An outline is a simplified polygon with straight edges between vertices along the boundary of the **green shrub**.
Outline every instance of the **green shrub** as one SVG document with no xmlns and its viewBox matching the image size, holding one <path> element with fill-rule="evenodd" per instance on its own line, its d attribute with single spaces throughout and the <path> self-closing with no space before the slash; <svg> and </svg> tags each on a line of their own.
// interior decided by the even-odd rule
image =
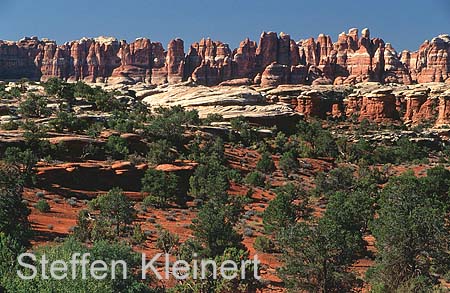
<svg viewBox="0 0 450 293">
<path fill-rule="evenodd" d="M 225 163 L 225 149 L 223 140 L 219 137 L 212 140 L 202 141 L 200 137 L 195 137 L 190 144 L 189 147 L 190 154 L 189 155 L 189 159 L 196 161 L 200 163 L 208 163 L 211 159 L 218 162 L 222 164 Z"/>
<path fill-rule="evenodd" d="M 31 230 L 31 226 L 28 219 L 30 212 L 26 204 L 23 200 L 23 183 L 21 179 L 19 167 L 3 163 L 0 167 L 0 234 L 10 237 L 22 245 L 26 245 L 29 244 L 29 238 Z M 0 252 L 0 259 L 2 257 Z"/>
<path fill-rule="evenodd" d="M 119 136 L 115 135 L 111 135 L 108 139 L 105 146 L 106 153 L 112 157 L 114 159 L 124 159 L 129 153 L 128 145 L 126 140 L 123 138 Z"/>
<path fill-rule="evenodd" d="M 219 201 L 209 200 L 201 207 L 197 215 L 197 218 L 192 221 L 192 228 L 194 237 L 202 243 L 206 254 L 211 257 L 215 257 L 223 253 L 227 248 L 234 247 L 242 247 L 242 236 L 234 228 L 237 221 L 242 210 L 242 207 L 238 207 L 234 204 L 228 204 L 224 201 Z"/>
<path fill-rule="evenodd" d="M 18 130 L 19 128 L 19 123 L 13 120 L 11 120 L 6 123 L 2 124 L 1 127 L 4 130 Z"/>
<path fill-rule="evenodd" d="M 248 174 L 245 179 L 245 182 L 250 185 L 255 186 L 264 187 L 265 183 L 265 175 L 257 171 L 255 171 Z"/>
<path fill-rule="evenodd" d="M 47 107 L 48 102 L 46 98 L 35 95 L 31 93 L 30 93 L 26 100 L 25 100 L 19 104 L 19 113 L 23 115 L 22 116 L 26 118 L 33 117 L 50 116 L 51 112 Z"/>
<path fill-rule="evenodd" d="M 298 161 L 296 152 L 292 150 L 289 151 L 284 153 L 281 157 L 279 162 L 279 166 L 282 171 L 286 175 L 299 169 L 299 163 Z"/>
<path fill-rule="evenodd" d="M 433 191 L 429 189 L 429 183 L 438 182 L 442 180 L 436 177 L 431 181 L 416 177 L 411 170 L 397 177 L 391 177 L 388 183 L 384 186 L 377 204 L 377 217 L 370 224 L 370 230 L 376 239 L 377 257 L 368 279 L 371 284 L 380 283 L 384 288 L 383 292 L 432 292 L 427 284 L 435 284 L 439 282 L 435 272 L 444 273 L 448 271 L 448 262 L 449 258 L 448 243 L 450 232 L 448 225 L 448 215 L 443 207 L 443 202 L 437 199 L 435 193 L 440 193 L 439 188 Z M 444 174 L 434 174 L 439 177 Z M 443 170 L 434 170 L 440 173 Z"/>
<path fill-rule="evenodd" d="M 198 166 L 189 180 L 190 188 L 189 192 L 192 197 L 203 199 L 218 198 L 222 198 L 227 196 L 226 192 L 229 187 L 228 171 L 225 166 L 222 165 L 221 162 L 214 157 L 209 157 L 209 160 L 206 161 Z"/>
<path fill-rule="evenodd" d="M 68 131 L 69 132 L 81 132 L 87 129 L 89 127 L 88 126 L 87 122 L 79 118 L 73 113 L 69 113 L 64 111 L 61 111 L 57 113 L 57 117 L 49 122 L 50 125 L 58 132 Z"/>
<path fill-rule="evenodd" d="M 427 148 L 422 147 L 406 138 L 401 138 L 392 145 L 386 145 L 376 146 L 363 139 L 353 144 L 348 148 L 349 158 L 352 162 L 356 162 L 363 160 L 370 164 L 386 164 L 390 163 L 395 164 L 399 164 L 407 162 L 411 162 L 417 160 L 422 160 L 426 158 L 428 154 Z"/>
<path fill-rule="evenodd" d="M 288 139 L 284 133 L 284 132 L 279 131 L 281 132 L 278 132 L 274 139 L 275 149 L 278 153 L 281 153 L 288 150 L 286 148 L 288 141 Z"/>
<path fill-rule="evenodd" d="M 153 207 L 158 207 L 160 203 L 160 201 L 158 197 L 151 195 L 146 195 L 142 202 L 144 208 Z"/>
<path fill-rule="evenodd" d="M 97 110 L 104 112 L 109 112 L 117 110 L 121 111 L 126 109 L 126 105 L 121 103 L 118 99 L 114 98 L 116 94 L 117 96 L 117 92 L 108 92 L 104 90 L 99 87 L 91 87 L 79 81 L 74 87 L 75 93 L 73 94 L 77 97 L 84 98 L 89 102 L 94 104 Z"/>
<path fill-rule="evenodd" d="M 174 174 L 152 169 L 148 169 L 145 173 L 144 177 L 142 180 L 142 192 L 150 194 L 144 199 L 143 204 L 147 206 L 165 207 L 170 200 L 176 199 L 178 184 L 178 177 Z"/>
<path fill-rule="evenodd" d="M 266 237 L 262 236 L 258 236 L 255 238 L 254 247 L 255 249 L 262 252 L 267 253 L 273 252 L 275 250 L 275 246 L 274 242 L 270 239 Z"/>
<path fill-rule="evenodd" d="M 46 213 L 50 211 L 51 209 L 48 203 L 45 199 L 42 199 L 38 201 L 35 206 L 37 210 L 43 213 Z"/>
<path fill-rule="evenodd" d="M 401 162 L 418 160 L 422 159 L 426 157 L 428 153 L 421 147 L 416 143 L 413 142 L 406 138 L 402 138 L 397 141 L 396 146 L 396 151 L 397 163 L 401 163 Z"/>
<path fill-rule="evenodd" d="M 180 244 L 178 235 L 171 233 L 167 230 L 163 229 L 159 229 L 158 234 L 156 245 L 157 248 L 168 254 L 178 248 L 179 244 Z"/>
<path fill-rule="evenodd" d="M 157 165 L 167 163 L 171 163 L 176 159 L 177 155 L 174 150 L 170 144 L 167 140 L 158 140 L 158 141 L 150 143 L 149 146 L 149 150 L 147 154 L 147 159 L 149 163 Z"/>
<path fill-rule="evenodd" d="M 263 223 L 265 231 L 270 233 L 279 229 L 282 227 L 287 227 L 296 223 L 298 219 L 308 217 L 311 211 L 308 207 L 308 198 L 304 189 L 299 186 L 290 183 L 276 189 L 276 194 L 277 196 L 272 200 L 269 203 L 263 214 Z"/>
<path fill-rule="evenodd" d="M 450 282 L 450 271 L 448 271 L 443 277 L 446 282 Z"/>
<path fill-rule="evenodd" d="M 88 211 L 83 209 L 83 210 L 79 211 L 77 218 L 77 224 L 74 228 L 73 231 L 74 238 L 82 242 L 84 242 L 88 241 L 91 237 L 91 222 L 89 219 L 89 213 Z"/>
<path fill-rule="evenodd" d="M 355 181 L 354 171 L 351 167 L 343 166 L 334 169 L 327 173 L 321 172 L 314 178 L 314 186 L 315 184 L 314 194 L 318 196 L 324 195 L 329 196 L 334 193 L 338 191 L 343 191 L 347 192 L 351 190 L 355 187 L 356 182 Z"/>
<path fill-rule="evenodd" d="M 13 165 L 20 166 L 22 172 L 21 177 L 26 185 L 30 186 L 36 183 L 36 174 L 35 166 L 38 160 L 38 158 L 31 149 L 26 149 L 22 151 L 19 147 L 9 147 L 5 150 L 4 157 L 4 161 Z"/>
<path fill-rule="evenodd" d="M 21 95 L 22 94 L 19 88 L 17 87 L 12 87 L 9 91 L 10 96 L 14 98 L 19 98 Z"/>
<path fill-rule="evenodd" d="M 124 111 L 120 111 L 117 110 L 113 111 L 112 115 L 113 116 L 108 119 L 108 124 L 109 128 L 113 129 L 121 133 L 132 133 L 138 126 L 135 120 L 130 117 L 130 113 Z"/>
<path fill-rule="evenodd" d="M 309 144 L 311 148 L 311 152 L 310 156 L 317 157 L 337 157 L 338 153 L 338 149 L 336 144 L 331 134 L 328 130 L 322 128 L 321 124 L 319 122 L 315 122 L 309 123 L 301 120 L 297 126 L 298 132 L 301 139 Z"/>
<path fill-rule="evenodd" d="M 104 125 L 102 123 L 96 122 L 98 123 L 94 123 L 87 128 L 86 130 L 86 134 L 90 136 L 90 137 L 97 138 L 100 134 L 103 129 L 104 129 Z"/>
<path fill-rule="evenodd" d="M 299 292 L 352 292 L 352 290 L 358 290 L 361 285 L 356 276 L 350 269 L 356 259 L 354 252 L 354 235 L 327 219 L 321 219 L 316 222 L 298 222 L 290 226 L 280 229 L 277 240 L 279 244 L 282 253 L 281 258 L 283 262 L 282 266 L 278 270 L 278 275 L 283 280 L 285 287 L 290 291 Z"/>
<path fill-rule="evenodd" d="M 183 141 L 183 135 L 185 126 L 191 124 L 196 125 L 200 123 L 197 110 L 186 111 L 180 106 L 173 106 L 175 107 L 166 108 L 162 107 L 155 109 L 156 116 L 151 120 L 144 130 L 145 133 L 149 138 L 158 140 L 163 139 L 169 141 L 171 145 L 180 146 Z"/>
<path fill-rule="evenodd" d="M 99 214 L 95 222 L 94 228 L 92 232 L 97 234 L 102 239 L 106 235 L 111 234 L 113 228 L 115 228 L 115 236 L 119 237 L 122 231 L 126 231 L 128 226 L 131 225 L 136 217 L 136 212 L 134 208 L 134 204 L 125 195 L 121 189 L 117 188 L 113 188 L 106 194 L 100 196 L 89 202 L 89 208 L 93 210 L 98 210 Z"/>
<path fill-rule="evenodd" d="M 0 280 L 3 292 L 64 292 L 68 293 L 89 292 L 155 292 L 149 288 L 151 282 L 143 280 L 140 275 L 141 255 L 133 251 L 129 244 L 124 243 L 104 241 L 98 241 L 89 245 L 82 244 L 70 237 L 61 244 L 51 245 L 45 245 L 33 250 L 38 260 L 44 257 L 51 263 L 57 261 L 70 264 L 71 256 L 76 252 L 82 255 L 86 253 L 90 255 L 92 259 L 99 260 L 103 260 L 108 263 L 112 260 L 123 260 L 127 265 L 123 267 L 120 265 L 112 267 L 107 266 L 106 270 L 101 272 L 108 276 L 115 275 L 119 278 L 105 278 L 101 280 L 92 276 L 88 273 L 84 278 L 81 266 L 74 267 L 73 276 L 68 277 L 57 280 L 53 278 L 46 278 L 39 274 L 31 280 L 24 281 L 17 275 L 15 265 L 16 261 L 11 262 L 7 261 L 3 267 L 9 268 L 4 272 L 0 267 Z M 1 245 L 2 240 L 0 239 L 0 246 L 3 256 L 10 252 Z M 17 266 L 17 268 L 22 270 L 26 276 L 30 276 L 31 272 Z M 127 278 L 122 278 L 123 273 Z M 11 259 L 16 260 L 16 256 Z"/>
<path fill-rule="evenodd" d="M 93 159 L 97 158 L 102 154 L 101 149 L 101 148 L 93 143 L 89 143 L 83 147 L 82 154 L 80 157 L 82 159 Z"/>
<path fill-rule="evenodd" d="M 274 171 L 275 169 L 275 165 L 272 159 L 271 153 L 265 152 L 261 155 L 261 159 L 258 162 L 256 166 L 256 169 L 266 174 L 268 174 Z"/>
<path fill-rule="evenodd" d="M 51 78 L 43 84 L 46 91 L 48 95 L 56 96 L 60 101 L 60 106 L 59 104 L 60 109 L 71 113 L 73 104 L 75 101 L 75 84 L 67 83 L 58 78 Z"/>
<path fill-rule="evenodd" d="M 244 117 L 240 116 L 240 117 L 233 118 L 230 120 L 231 128 L 236 132 L 231 132 L 229 137 L 231 141 L 235 141 L 240 142 L 247 146 L 251 145 L 252 143 L 257 142 L 257 137 L 256 132 L 246 120 Z"/>
<path fill-rule="evenodd" d="M 224 120 L 223 116 L 217 113 L 209 113 L 206 118 L 202 120 L 202 123 L 206 125 L 210 125 L 213 122 L 220 122 L 224 121 Z"/>
<path fill-rule="evenodd" d="M 135 225 L 133 231 L 132 238 L 132 242 L 135 244 L 140 244 L 144 243 L 146 239 L 146 235 L 145 234 L 142 230 L 142 229 L 140 225 Z"/>
</svg>

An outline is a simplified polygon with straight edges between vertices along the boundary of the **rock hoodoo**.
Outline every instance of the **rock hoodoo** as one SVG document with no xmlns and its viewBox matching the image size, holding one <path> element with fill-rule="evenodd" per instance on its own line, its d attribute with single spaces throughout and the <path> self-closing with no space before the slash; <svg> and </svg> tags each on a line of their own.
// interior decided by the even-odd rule
<svg viewBox="0 0 450 293">
<path fill-rule="evenodd" d="M 447 91 L 443 93 L 439 99 L 439 103 L 438 116 L 436 123 L 438 125 L 444 125 L 449 126 L 450 124 L 450 90 L 447 90 Z"/>
<path fill-rule="evenodd" d="M 450 82 L 450 37 L 442 34 L 430 41 L 425 41 L 416 52 L 404 51 L 398 54 L 392 45 L 379 38 L 372 38 L 369 29 L 363 29 L 360 36 L 357 29 L 351 29 L 346 33 L 341 33 L 335 43 L 329 35 L 321 34 L 316 38 L 295 41 L 286 33 L 262 32 L 259 43 L 246 39 L 237 48 L 233 50 L 225 43 L 209 39 L 204 39 L 189 46 L 188 53 L 184 52 L 185 46 L 181 39 L 170 40 L 166 50 L 161 43 L 144 38 L 136 39 L 132 44 L 109 37 L 87 38 L 58 45 L 53 41 L 31 37 L 16 42 L 0 41 L 0 80 L 18 79 L 25 78 L 44 81 L 51 77 L 57 77 L 71 81 L 82 80 L 88 82 L 129 83 L 143 82 L 157 85 L 167 83 L 174 84 L 191 79 L 201 85 L 213 86 L 226 81 L 245 78 L 263 86 L 276 86 L 282 84 L 351 84 L 370 81 L 374 82 L 407 84 L 434 82 Z"/>
</svg>

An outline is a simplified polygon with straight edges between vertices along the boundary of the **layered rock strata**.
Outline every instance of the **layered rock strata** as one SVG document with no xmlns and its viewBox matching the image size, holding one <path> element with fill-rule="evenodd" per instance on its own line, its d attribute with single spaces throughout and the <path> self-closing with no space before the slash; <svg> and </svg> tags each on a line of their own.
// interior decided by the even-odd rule
<svg viewBox="0 0 450 293">
<path fill-rule="evenodd" d="M 351 29 L 346 33 L 341 33 L 335 43 L 329 35 L 320 34 L 316 39 L 312 38 L 296 41 L 286 33 L 263 32 L 258 43 L 245 38 L 234 51 L 225 43 L 208 39 L 204 39 L 189 46 L 186 54 L 184 42 L 180 39 L 171 40 L 165 50 L 161 43 L 144 38 L 137 39 L 131 43 L 107 37 L 87 38 L 58 45 L 53 41 L 32 37 L 23 39 L 17 42 L 0 41 L 0 80 L 18 79 L 25 78 L 44 81 L 51 77 L 56 77 L 71 81 L 119 83 L 132 83 L 143 82 L 157 85 L 166 83 L 173 84 L 191 79 L 198 84 L 210 86 L 236 79 L 247 79 L 266 88 L 284 84 L 311 84 L 316 85 L 333 84 L 338 85 L 372 81 L 386 84 L 391 83 L 406 84 L 436 82 L 450 82 L 450 36 L 441 35 L 429 41 L 424 42 L 416 52 L 404 51 L 398 54 L 392 45 L 379 38 L 372 38 L 368 29 L 362 30 L 360 36 L 358 29 Z"/>
</svg>

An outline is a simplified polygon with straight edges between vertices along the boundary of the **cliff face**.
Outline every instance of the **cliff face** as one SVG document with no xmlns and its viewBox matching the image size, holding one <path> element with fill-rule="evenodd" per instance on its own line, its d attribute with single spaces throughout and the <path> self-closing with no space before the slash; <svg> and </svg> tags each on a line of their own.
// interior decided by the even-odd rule
<svg viewBox="0 0 450 293">
<path fill-rule="evenodd" d="M 0 79 L 33 78 L 41 77 L 40 69 L 39 58 L 43 50 L 44 43 L 35 38 L 27 38 L 29 39 L 24 39 L 17 42 L 8 42 L 0 41 Z"/>
<path fill-rule="evenodd" d="M 439 103 L 438 116 L 436 124 L 439 125 L 450 125 L 450 90 L 448 90 L 441 95 L 439 99 Z"/>
<path fill-rule="evenodd" d="M 311 38 L 295 42 L 287 33 L 263 32 L 258 43 L 247 39 L 241 42 L 238 48 L 231 50 L 227 44 L 209 39 L 204 39 L 191 45 L 185 55 L 183 40 L 179 39 L 170 41 L 166 51 L 161 43 L 142 38 L 129 43 L 112 38 L 101 37 L 92 39 L 85 38 L 60 45 L 48 40 L 39 40 L 35 37 L 23 39 L 17 42 L 0 41 L 0 80 L 27 78 L 35 80 L 46 80 L 51 77 L 57 77 L 71 81 L 82 80 L 88 82 L 132 83 L 143 82 L 154 84 L 175 83 L 190 79 L 199 84 L 211 86 L 226 81 L 245 78 L 256 84 L 264 86 L 275 86 L 281 84 L 352 84 L 368 81 L 405 84 L 435 82 L 450 82 L 450 36 L 442 35 L 424 43 L 416 52 L 404 51 L 399 55 L 392 46 L 379 38 L 372 38 L 368 29 L 361 30 L 361 37 L 357 29 L 352 29 L 347 33 L 341 33 L 334 44 L 330 36 L 320 34 L 317 39 Z"/>
<path fill-rule="evenodd" d="M 447 35 L 441 35 L 433 39 L 430 43 L 426 42 L 422 45 L 418 53 L 420 59 L 416 61 L 417 80 L 419 83 L 432 82 L 442 82 L 448 80 L 450 73 L 450 37 Z"/>
<path fill-rule="evenodd" d="M 349 85 L 281 85 L 275 88 L 263 88 L 257 89 L 263 93 L 267 101 L 271 103 L 283 103 L 289 105 L 296 112 L 308 117 L 314 117 L 324 119 L 333 119 L 358 121 L 367 120 L 378 123 L 404 123 L 410 125 L 417 125 L 421 124 L 441 126 L 450 126 L 450 84 L 442 83 L 433 83 L 410 85 L 395 84 L 383 85 L 379 83 L 368 82 L 359 84 L 355 86 Z"/>
<path fill-rule="evenodd" d="M 392 120 L 397 119 L 398 115 L 396 108 L 396 97 L 392 93 L 392 89 L 385 89 L 381 88 L 364 95 L 362 100 L 359 119 L 361 120 L 366 119 L 377 122 L 382 122 L 388 120 Z"/>
</svg>

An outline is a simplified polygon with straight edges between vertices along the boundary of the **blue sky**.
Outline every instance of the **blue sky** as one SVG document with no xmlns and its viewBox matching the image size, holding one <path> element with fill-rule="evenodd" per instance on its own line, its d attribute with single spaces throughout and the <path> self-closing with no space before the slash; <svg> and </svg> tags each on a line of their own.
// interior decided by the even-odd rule
<svg viewBox="0 0 450 293">
<path fill-rule="evenodd" d="M 305 1 L 297 0 L 279 1 L 230 0 L 226 1 L 202 0 L 181 1 L 177 0 L 109 0 L 74 0 L 70 1 L 56 0 L 0 0 L 0 39 L 15 40 L 32 35 L 54 39 L 59 43 L 80 38 L 84 36 L 93 37 L 101 35 L 112 36 L 130 41 L 138 37 L 147 37 L 154 41 L 160 41 L 166 46 L 169 40 L 176 37 L 183 38 L 186 52 L 189 44 L 204 37 L 209 37 L 229 43 L 231 47 L 237 46 L 239 42 L 247 37 L 257 41 L 262 31 L 272 31 L 288 33 L 296 40 L 324 33 L 331 35 L 334 42 L 339 33 L 353 27 L 362 28 L 369 27 L 373 37 L 378 36 L 393 44 L 398 51 L 405 49 L 416 50 L 423 41 L 443 33 L 450 33 L 450 0 L 429 0 L 391 1 L 387 0 L 367 1 L 342 0 L 338 1 L 311 0 Z"/>
</svg>

